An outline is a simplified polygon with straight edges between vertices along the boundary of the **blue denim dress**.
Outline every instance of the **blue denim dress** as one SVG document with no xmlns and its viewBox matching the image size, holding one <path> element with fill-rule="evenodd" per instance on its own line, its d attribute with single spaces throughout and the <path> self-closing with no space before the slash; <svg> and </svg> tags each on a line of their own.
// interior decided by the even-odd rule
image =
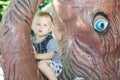
<svg viewBox="0 0 120 80">
<path fill-rule="evenodd" d="M 55 40 L 52 36 L 52 32 L 49 33 L 44 37 L 45 38 L 38 42 L 35 42 L 35 37 L 32 37 L 32 42 L 37 52 L 38 53 L 39 53 L 43 54 L 47 52 L 47 53 L 52 52 L 56 53 L 54 54 L 56 55 L 52 58 L 54 59 L 48 60 L 47 59 L 47 63 L 51 66 L 49 67 L 52 67 L 56 74 L 57 77 L 61 72 L 62 70 L 62 66 L 59 54 L 58 49 L 58 44 L 57 40 Z M 41 60 L 36 60 L 36 62 L 39 62 Z"/>
</svg>

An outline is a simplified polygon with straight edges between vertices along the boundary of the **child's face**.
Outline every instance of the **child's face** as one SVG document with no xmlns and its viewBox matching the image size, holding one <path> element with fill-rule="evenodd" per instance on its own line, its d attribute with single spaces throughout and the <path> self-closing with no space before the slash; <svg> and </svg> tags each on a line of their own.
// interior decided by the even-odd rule
<svg viewBox="0 0 120 80">
<path fill-rule="evenodd" d="M 52 23 L 50 18 L 48 17 L 43 17 L 45 16 L 41 17 L 37 17 L 36 20 L 34 28 L 34 31 L 37 36 L 44 36 L 51 31 L 51 27 Z"/>
</svg>

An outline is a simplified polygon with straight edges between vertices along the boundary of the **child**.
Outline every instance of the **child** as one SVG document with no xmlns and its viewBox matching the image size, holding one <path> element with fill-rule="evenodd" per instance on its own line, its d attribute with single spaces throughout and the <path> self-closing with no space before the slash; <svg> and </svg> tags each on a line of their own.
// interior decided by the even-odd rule
<svg viewBox="0 0 120 80">
<path fill-rule="evenodd" d="M 40 12 L 42 13 L 38 13 L 35 18 L 34 27 L 33 25 L 33 30 L 35 34 L 35 37 L 32 38 L 32 42 L 34 47 L 33 47 L 36 60 L 39 70 L 50 80 L 58 80 L 57 77 L 61 72 L 62 71 L 62 67 L 58 51 L 58 45 L 57 41 L 53 38 L 52 33 L 53 19 L 49 13 L 45 12 Z"/>
</svg>

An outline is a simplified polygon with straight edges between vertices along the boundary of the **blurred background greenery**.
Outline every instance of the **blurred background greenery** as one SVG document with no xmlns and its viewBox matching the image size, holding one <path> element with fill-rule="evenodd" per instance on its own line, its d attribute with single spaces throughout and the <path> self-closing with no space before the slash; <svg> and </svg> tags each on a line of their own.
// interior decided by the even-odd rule
<svg viewBox="0 0 120 80">
<path fill-rule="evenodd" d="M 4 12 L 9 4 L 11 0 L 0 0 L 0 21 L 1 23 L 2 16 L 4 13 Z M 48 4 L 52 2 L 54 0 L 44 0 L 40 6 L 39 9 L 40 10 Z"/>
</svg>

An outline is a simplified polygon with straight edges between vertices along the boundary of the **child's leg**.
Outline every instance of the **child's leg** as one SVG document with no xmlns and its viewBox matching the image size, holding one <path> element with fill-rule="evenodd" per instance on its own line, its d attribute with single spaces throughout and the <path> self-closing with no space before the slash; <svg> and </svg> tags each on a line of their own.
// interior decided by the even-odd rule
<svg viewBox="0 0 120 80">
<path fill-rule="evenodd" d="M 50 80 L 58 80 L 54 71 L 48 64 L 47 62 L 43 60 L 44 61 L 39 61 L 38 63 L 38 67 L 43 74 Z"/>
</svg>

